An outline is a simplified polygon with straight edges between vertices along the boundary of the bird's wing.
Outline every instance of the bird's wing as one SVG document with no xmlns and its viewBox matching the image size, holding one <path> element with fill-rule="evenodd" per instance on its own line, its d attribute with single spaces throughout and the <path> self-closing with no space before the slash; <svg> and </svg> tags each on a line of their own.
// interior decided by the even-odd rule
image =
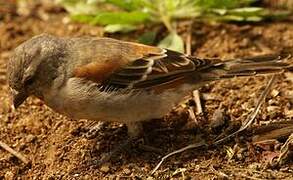
<svg viewBox="0 0 293 180">
<path fill-rule="evenodd" d="M 185 82 L 188 73 L 209 67 L 211 64 L 210 60 L 196 58 L 187 56 L 183 54 L 169 50 L 134 43 L 119 41 L 107 38 L 107 43 L 103 42 L 103 46 L 109 48 L 103 58 L 108 60 L 93 60 L 86 64 L 75 69 L 75 76 L 85 78 L 91 80 L 104 86 L 105 87 L 124 88 L 135 89 L 144 89 L 153 88 L 159 86 L 163 86 L 167 88 L 173 85 L 174 86 Z M 112 42 L 111 47 L 108 42 Z"/>
<path fill-rule="evenodd" d="M 157 55 L 150 55 L 137 59 L 130 63 L 124 66 L 120 69 L 107 78 L 104 82 L 105 85 L 108 85 L 121 88 L 129 88 L 136 89 L 145 88 L 143 89 L 161 87 L 170 88 L 186 82 L 187 78 L 187 74 L 192 73 L 196 70 L 204 69 L 210 66 L 211 64 L 209 60 L 199 59 L 187 56 L 183 54 L 176 52 L 168 50 L 164 50 L 164 53 Z"/>
</svg>

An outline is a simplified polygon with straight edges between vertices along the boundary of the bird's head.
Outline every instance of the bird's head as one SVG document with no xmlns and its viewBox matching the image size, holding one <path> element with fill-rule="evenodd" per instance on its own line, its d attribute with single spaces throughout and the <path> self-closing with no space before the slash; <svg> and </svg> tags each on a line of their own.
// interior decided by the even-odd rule
<svg viewBox="0 0 293 180">
<path fill-rule="evenodd" d="M 42 90 L 50 84 L 56 77 L 57 69 L 59 64 L 58 61 L 63 55 L 64 44 L 62 39 L 56 37 L 51 35 L 45 34 L 40 35 L 36 36 L 31 39 L 26 41 L 17 47 L 14 51 L 8 63 L 7 68 L 7 77 L 9 86 L 10 86 L 13 98 L 13 102 L 15 109 L 19 106 L 31 95 L 37 96 L 41 98 L 43 94 Z"/>
</svg>

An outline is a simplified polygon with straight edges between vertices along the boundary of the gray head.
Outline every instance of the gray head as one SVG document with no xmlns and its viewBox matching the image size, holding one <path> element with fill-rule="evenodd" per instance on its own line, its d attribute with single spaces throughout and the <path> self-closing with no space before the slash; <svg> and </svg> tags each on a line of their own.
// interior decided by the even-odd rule
<svg viewBox="0 0 293 180">
<path fill-rule="evenodd" d="M 53 81 L 56 76 L 57 71 L 56 70 L 61 62 L 60 60 L 64 55 L 64 48 L 65 44 L 63 39 L 57 38 L 57 37 L 45 34 L 40 35 L 36 36 L 20 45 L 15 49 L 11 58 L 7 66 L 7 76 L 9 85 L 12 91 L 14 107 L 16 108 L 24 102 L 27 97 L 31 95 L 35 95 L 42 99 L 42 89 L 49 85 Z"/>
</svg>

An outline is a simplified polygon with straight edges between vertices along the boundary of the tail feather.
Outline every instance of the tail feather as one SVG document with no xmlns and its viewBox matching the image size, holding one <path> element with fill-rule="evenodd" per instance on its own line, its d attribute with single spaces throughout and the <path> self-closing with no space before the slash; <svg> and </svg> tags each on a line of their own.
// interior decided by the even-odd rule
<svg viewBox="0 0 293 180">
<path fill-rule="evenodd" d="M 265 55 L 250 57 L 245 58 L 233 59 L 215 64 L 214 65 L 207 73 L 204 77 L 208 79 L 217 80 L 215 79 L 229 78 L 241 76 L 248 76 L 268 74 L 281 73 L 289 69 L 293 69 L 293 59 L 289 53 L 284 53 L 280 54 L 275 54 Z"/>
<path fill-rule="evenodd" d="M 280 60 L 287 59 L 291 57 L 291 54 L 289 53 L 279 53 L 277 54 L 269 54 L 254 56 L 250 57 L 246 57 L 237 59 L 234 60 L 238 60 L 244 63 L 247 62 L 262 62 L 275 61 Z"/>
</svg>

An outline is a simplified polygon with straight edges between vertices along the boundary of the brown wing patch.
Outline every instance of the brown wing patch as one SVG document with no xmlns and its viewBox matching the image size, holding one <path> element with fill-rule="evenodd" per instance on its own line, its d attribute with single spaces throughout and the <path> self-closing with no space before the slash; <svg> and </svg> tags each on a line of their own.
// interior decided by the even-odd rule
<svg viewBox="0 0 293 180">
<path fill-rule="evenodd" d="M 87 41 L 86 46 L 78 45 L 79 58 L 84 59 L 84 60 L 80 62 L 85 63 L 80 65 L 74 70 L 73 75 L 76 77 L 84 78 L 99 83 L 103 82 L 109 78 L 113 72 L 117 72 L 121 69 L 126 68 L 127 64 L 130 64 L 137 60 L 145 57 L 164 54 L 165 50 L 157 47 L 149 46 L 136 43 L 128 42 L 121 41 L 109 38 L 100 38 L 94 41 L 91 41 L 90 45 Z"/>
<path fill-rule="evenodd" d="M 124 42 L 127 48 L 127 49 L 131 49 L 132 51 L 130 55 L 135 56 L 136 58 L 132 60 L 134 60 L 151 55 L 160 55 L 164 54 L 164 50 L 160 48 L 152 46 L 145 45 L 136 43 L 128 42 Z"/>
<path fill-rule="evenodd" d="M 105 63 L 97 62 L 93 62 L 76 68 L 73 73 L 75 77 L 85 78 L 96 82 L 99 83 L 103 82 L 106 79 L 115 71 L 120 68 L 120 64 L 118 61 L 114 61 L 112 62 L 103 62 Z"/>
</svg>

